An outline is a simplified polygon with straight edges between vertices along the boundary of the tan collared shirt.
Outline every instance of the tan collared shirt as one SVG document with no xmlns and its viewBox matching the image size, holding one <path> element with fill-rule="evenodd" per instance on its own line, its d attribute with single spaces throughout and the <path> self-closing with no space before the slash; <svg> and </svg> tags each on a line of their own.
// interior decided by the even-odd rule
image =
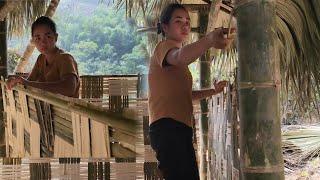
<svg viewBox="0 0 320 180">
<path fill-rule="evenodd" d="M 62 52 L 60 52 L 55 58 L 53 62 L 50 66 L 48 65 L 47 64 L 45 57 L 42 55 L 39 56 L 28 78 L 28 80 L 32 81 L 43 82 L 53 82 L 62 80 L 62 77 L 69 74 L 72 74 L 76 76 L 78 81 L 77 82 L 77 87 L 75 92 L 72 97 L 78 98 L 79 96 L 79 91 L 80 83 L 78 71 L 77 64 L 73 57 L 69 54 Z"/>
<path fill-rule="evenodd" d="M 192 100 L 192 77 L 190 72 L 188 66 L 182 67 L 170 65 L 168 66 L 163 66 L 165 58 L 167 54 L 171 49 L 176 48 L 180 48 L 171 40 L 164 40 L 157 45 L 153 54 L 151 58 L 148 77 L 149 87 L 149 112 L 150 124 L 162 118 L 172 118 L 189 126 L 191 126 L 191 120 L 193 111 Z"/>
</svg>

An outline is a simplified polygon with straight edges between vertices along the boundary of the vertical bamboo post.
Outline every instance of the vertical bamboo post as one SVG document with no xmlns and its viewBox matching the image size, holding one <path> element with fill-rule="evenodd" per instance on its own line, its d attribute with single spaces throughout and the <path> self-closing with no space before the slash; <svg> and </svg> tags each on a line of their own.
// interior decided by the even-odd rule
<svg viewBox="0 0 320 180">
<path fill-rule="evenodd" d="M 7 26 L 6 19 L 0 19 L 0 76 L 5 77 L 6 79 L 7 75 Z M 0 90 L 0 157 L 4 157 L 6 156 L 5 137 L 5 126 L 3 98 L 1 88 Z M 6 1 L 1 1 L 0 4 L 0 9 L 5 5 Z"/>
<path fill-rule="evenodd" d="M 201 116 L 199 126 L 200 124 L 200 169 L 199 174 L 202 180 L 203 179 L 207 179 L 207 173 L 208 167 L 207 167 L 208 135 L 208 100 L 204 99 L 200 101 L 201 111 Z M 201 89 L 205 88 L 209 88 L 211 85 L 211 80 L 210 75 L 211 77 L 210 62 L 210 53 L 208 50 L 205 54 L 200 57 L 200 85 Z M 200 38 L 204 36 L 207 29 L 208 23 L 208 13 L 199 12 L 199 18 L 200 34 L 199 38 Z"/>
<path fill-rule="evenodd" d="M 232 95 L 231 94 L 232 100 L 232 111 L 231 124 L 232 128 L 231 133 L 232 131 L 231 142 L 232 151 L 233 161 L 233 165 L 235 168 L 236 169 L 240 171 L 240 162 L 238 150 L 239 146 L 238 129 L 238 124 L 239 126 L 238 119 L 238 98 L 237 87 L 232 87 L 231 91 Z M 236 85 L 237 83 L 237 78 L 235 84 Z"/>
<path fill-rule="evenodd" d="M 239 69 L 238 75 L 240 123 L 241 172 L 244 180 L 258 179 L 263 180 L 284 180 L 284 171 L 281 144 L 281 134 L 279 104 L 279 89 L 277 86 L 277 60 L 277 48 L 275 40 L 275 15 L 275 0 L 257 0 L 255 1 L 238 1 L 236 10 L 238 31 Z"/>
</svg>

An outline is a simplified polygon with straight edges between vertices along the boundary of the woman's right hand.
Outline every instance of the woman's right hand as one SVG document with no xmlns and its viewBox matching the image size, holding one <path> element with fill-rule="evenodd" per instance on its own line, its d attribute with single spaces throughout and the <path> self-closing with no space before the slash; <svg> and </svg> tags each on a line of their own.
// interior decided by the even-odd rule
<svg viewBox="0 0 320 180">
<path fill-rule="evenodd" d="M 21 85 L 22 83 L 23 82 L 21 77 L 17 76 L 14 76 L 7 79 L 9 80 L 6 81 L 6 85 L 7 89 L 11 90 L 13 87 L 20 83 Z"/>
<path fill-rule="evenodd" d="M 228 83 L 228 81 L 220 81 L 218 83 L 215 79 L 214 84 L 215 92 L 218 93 L 222 92 L 227 85 Z"/>
<path fill-rule="evenodd" d="M 227 48 L 231 44 L 234 39 L 233 34 L 235 32 L 235 28 L 231 28 L 229 33 L 233 35 L 228 37 L 227 36 L 229 32 L 229 28 L 218 28 L 208 34 L 207 36 L 212 43 L 212 47 L 213 47 L 217 49 L 223 49 Z"/>
</svg>

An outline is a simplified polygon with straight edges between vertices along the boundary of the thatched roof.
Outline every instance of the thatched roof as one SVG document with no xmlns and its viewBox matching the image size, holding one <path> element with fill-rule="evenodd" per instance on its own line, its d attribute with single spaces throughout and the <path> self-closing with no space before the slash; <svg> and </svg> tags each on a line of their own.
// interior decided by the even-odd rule
<svg viewBox="0 0 320 180">
<path fill-rule="evenodd" d="M 28 27 L 30 27 L 31 23 L 38 17 L 44 14 L 45 11 L 50 1 L 51 0 L 7 0 L 6 2 L 5 0 L 5 5 L 0 8 L 0 19 L 7 18 L 8 24 L 8 32 L 10 37 L 13 34 L 22 34 L 24 30 Z"/>
</svg>

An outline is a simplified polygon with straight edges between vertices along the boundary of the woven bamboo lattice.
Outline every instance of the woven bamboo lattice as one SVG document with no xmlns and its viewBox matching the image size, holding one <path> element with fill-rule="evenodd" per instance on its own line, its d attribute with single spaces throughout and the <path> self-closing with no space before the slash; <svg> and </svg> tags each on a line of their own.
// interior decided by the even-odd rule
<svg viewBox="0 0 320 180">
<path fill-rule="evenodd" d="M 148 178 L 149 173 L 146 169 L 145 163 L 119 162 L 115 162 L 118 160 L 112 159 L 107 160 L 97 159 L 71 158 L 47 159 L 32 159 L 10 158 L 4 158 L 0 160 L 0 179 L 29 179 L 33 180 L 46 179 L 95 179 L 118 180 L 155 180 L 155 178 Z"/>
<path fill-rule="evenodd" d="M 137 132 L 138 139 L 141 139 L 141 145 L 139 142 L 137 146 L 137 152 L 142 156 L 137 156 L 136 159 L 144 162 L 143 168 L 144 174 L 144 179 L 163 179 L 157 167 L 157 161 L 154 153 L 150 145 L 149 135 L 148 132 L 149 124 L 147 104 L 147 99 L 139 96 L 141 94 L 145 96 L 145 93 L 141 91 L 143 91 L 143 79 L 142 81 L 143 76 L 137 75 L 106 75 L 104 76 L 81 76 L 81 97 L 87 101 L 91 102 L 110 110 L 113 112 L 121 113 L 122 112 L 130 113 L 129 110 L 135 109 L 135 112 L 138 112 L 137 116 L 142 119 L 142 127 L 138 129 L 138 134 Z M 132 141 L 129 138 L 128 141 Z"/>
<path fill-rule="evenodd" d="M 237 133 L 238 121 L 236 105 L 236 96 L 234 91 L 231 91 L 231 87 L 229 87 L 226 93 L 221 93 L 213 97 L 209 102 L 209 121 L 208 150 L 208 168 L 209 166 L 208 176 L 212 179 L 222 179 L 239 180 L 239 168 L 238 139 Z"/>
<path fill-rule="evenodd" d="M 139 92 L 140 75 L 114 75 L 92 76 L 81 76 L 81 84 L 80 93 L 81 98 L 87 101 L 91 102 L 100 106 L 108 109 L 114 112 L 122 112 L 124 108 L 128 108 L 132 106 L 135 107 L 137 106 L 137 100 Z"/>
</svg>

